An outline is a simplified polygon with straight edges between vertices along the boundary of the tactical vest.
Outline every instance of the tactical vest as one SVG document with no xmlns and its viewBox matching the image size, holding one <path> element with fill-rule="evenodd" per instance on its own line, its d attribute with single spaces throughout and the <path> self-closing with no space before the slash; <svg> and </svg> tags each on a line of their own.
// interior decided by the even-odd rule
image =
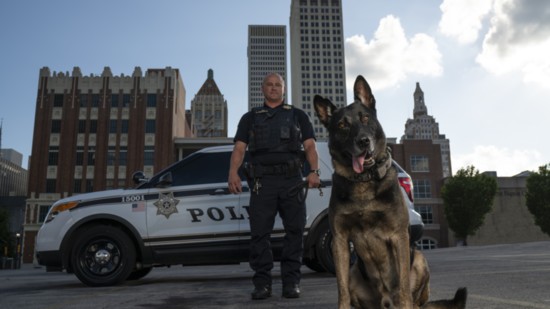
<svg viewBox="0 0 550 309">
<path fill-rule="evenodd" d="M 251 129 L 249 133 L 249 142 L 248 149 L 252 155 L 258 154 L 262 152 L 269 153 L 297 153 L 301 148 L 301 131 L 292 106 L 285 104 L 282 107 L 274 109 L 263 107 L 257 107 L 252 110 L 252 122 Z"/>
</svg>

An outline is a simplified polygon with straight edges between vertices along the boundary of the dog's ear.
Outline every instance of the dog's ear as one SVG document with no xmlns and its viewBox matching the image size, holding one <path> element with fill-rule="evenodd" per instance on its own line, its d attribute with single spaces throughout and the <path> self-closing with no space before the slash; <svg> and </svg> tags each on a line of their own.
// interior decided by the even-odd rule
<svg viewBox="0 0 550 309">
<path fill-rule="evenodd" d="M 375 109 L 375 105 L 376 101 L 372 93 L 371 89 L 369 85 L 363 76 L 358 75 L 355 82 L 354 87 L 354 97 L 356 101 L 358 100 L 371 109 Z"/>
<path fill-rule="evenodd" d="M 322 124 L 327 128 L 334 110 L 337 108 L 333 105 L 330 100 L 324 98 L 318 95 L 315 95 L 314 100 L 314 106 L 317 116 Z"/>
</svg>

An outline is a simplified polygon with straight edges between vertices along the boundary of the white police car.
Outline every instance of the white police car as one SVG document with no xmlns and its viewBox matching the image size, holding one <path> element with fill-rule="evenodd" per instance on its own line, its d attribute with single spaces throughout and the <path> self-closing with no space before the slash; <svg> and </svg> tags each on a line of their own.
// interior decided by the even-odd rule
<svg viewBox="0 0 550 309">
<path fill-rule="evenodd" d="M 232 145 L 206 148 L 192 154 L 160 172 L 149 180 L 141 179 L 142 175 L 136 174 L 141 182 L 135 189 L 123 189 L 81 194 L 59 200 L 51 208 L 37 236 L 36 253 L 39 264 L 46 266 L 48 271 L 65 271 L 75 274 L 83 284 L 91 286 L 105 286 L 117 284 L 125 280 L 136 280 L 148 274 L 153 267 L 175 265 L 233 264 L 248 261 L 249 239 L 248 203 L 250 191 L 243 176 L 243 193 L 239 195 L 230 194 L 227 187 L 227 179 Z M 310 189 L 307 199 L 307 222 L 305 240 L 304 264 L 313 270 L 334 272 L 330 246 L 332 237 L 330 233 L 327 217 L 327 209 L 330 197 L 332 168 L 327 144 L 320 142 L 318 148 L 322 181 L 326 186 L 320 195 L 318 189 Z M 280 256 L 284 232 L 281 220 L 277 217 L 272 238 L 274 255 L 276 259 Z M 423 226 L 420 216 L 412 207 L 411 194 L 409 209 L 411 228 L 421 233 L 411 233 L 414 241 L 420 238 Z M 412 183 L 409 177 L 397 164 L 404 195 L 412 192 Z"/>
</svg>

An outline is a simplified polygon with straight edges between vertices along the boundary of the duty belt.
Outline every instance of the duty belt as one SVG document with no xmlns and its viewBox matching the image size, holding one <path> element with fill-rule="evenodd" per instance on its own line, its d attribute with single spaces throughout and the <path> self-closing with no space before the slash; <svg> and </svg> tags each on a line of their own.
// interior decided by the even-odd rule
<svg viewBox="0 0 550 309">
<path fill-rule="evenodd" d="M 257 167 L 261 170 L 263 175 L 284 175 L 290 172 L 292 172 L 287 164 L 279 164 L 275 165 L 261 165 Z"/>
<path fill-rule="evenodd" d="M 245 170 L 247 178 L 251 178 L 252 179 L 256 178 L 260 178 L 265 175 L 281 175 L 292 176 L 299 175 L 301 170 L 301 164 L 299 160 L 291 161 L 279 164 L 271 164 L 267 165 L 261 164 L 245 164 Z"/>
</svg>

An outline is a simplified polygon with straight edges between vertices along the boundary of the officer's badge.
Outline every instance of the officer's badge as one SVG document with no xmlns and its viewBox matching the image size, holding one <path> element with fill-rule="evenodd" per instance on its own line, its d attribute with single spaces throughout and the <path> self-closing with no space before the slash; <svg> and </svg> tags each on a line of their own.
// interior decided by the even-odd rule
<svg viewBox="0 0 550 309">
<path fill-rule="evenodd" d="M 169 192 L 168 194 L 159 193 L 159 200 L 157 200 L 154 204 L 157 208 L 157 215 L 163 215 L 168 219 L 170 215 L 174 213 L 178 213 L 176 206 L 179 202 L 179 200 L 174 198 L 173 192 Z"/>
</svg>

